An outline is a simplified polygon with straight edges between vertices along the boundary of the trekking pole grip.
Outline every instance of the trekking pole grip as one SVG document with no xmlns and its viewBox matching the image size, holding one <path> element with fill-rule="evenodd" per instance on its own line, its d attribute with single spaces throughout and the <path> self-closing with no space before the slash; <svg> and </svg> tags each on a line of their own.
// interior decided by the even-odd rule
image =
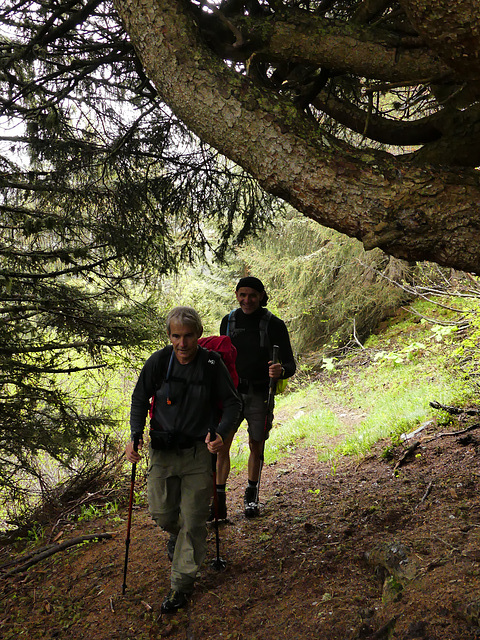
<svg viewBox="0 0 480 640">
<path fill-rule="evenodd" d="M 216 438 L 216 431 L 214 427 L 209 427 L 210 442 L 213 442 Z M 212 469 L 215 475 L 216 471 L 217 455 L 215 452 L 215 454 L 211 454 L 212 456 Z"/>
<path fill-rule="evenodd" d="M 275 364 L 279 362 L 279 347 L 278 345 L 274 345 L 273 348 L 272 358 L 273 364 Z"/>
<path fill-rule="evenodd" d="M 140 439 L 140 433 L 139 435 L 138 433 L 133 436 L 133 447 L 135 452 L 138 452 L 139 443 Z"/>
<path fill-rule="evenodd" d="M 135 452 L 138 452 L 139 444 L 141 436 L 139 434 L 135 434 L 132 441 L 133 443 L 133 448 Z M 136 470 L 136 462 L 134 462 L 133 464 L 132 462 L 131 478 L 132 484 L 135 480 Z"/>
<path fill-rule="evenodd" d="M 272 364 L 277 364 L 279 361 L 279 346 L 277 345 L 273 345 L 272 356 Z M 269 386 L 269 390 L 270 392 L 274 392 L 276 387 L 277 381 L 276 379 L 272 378 L 270 378 Z"/>
</svg>

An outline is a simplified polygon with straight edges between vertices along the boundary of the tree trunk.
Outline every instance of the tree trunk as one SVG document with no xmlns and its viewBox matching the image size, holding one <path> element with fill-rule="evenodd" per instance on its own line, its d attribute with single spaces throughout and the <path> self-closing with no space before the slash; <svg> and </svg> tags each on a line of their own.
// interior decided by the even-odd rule
<svg viewBox="0 0 480 640">
<path fill-rule="evenodd" d="M 452 68 L 460 72 L 462 76 L 478 82 L 480 75 L 480 32 L 478 28 L 479 8 L 478 0 L 413 0 L 399 0 L 401 4 L 418 32 L 434 51 Z"/>
<path fill-rule="evenodd" d="M 222 63 L 200 41 L 194 21 L 179 0 L 113 0 L 148 75 L 167 104 L 200 138 L 246 169 L 269 192 L 283 198 L 304 214 L 320 223 L 361 240 L 367 250 L 378 246 L 388 253 L 406 260 L 427 260 L 469 271 L 480 271 L 480 194 L 479 175 L 473 170 L 449 171 L 429 166 L 415 167 L 382 152 L 363 152 L 331 140 L 302 112 L 287 100 L 264 92 L 248 77 L 237 74 Z"/>
</svg>

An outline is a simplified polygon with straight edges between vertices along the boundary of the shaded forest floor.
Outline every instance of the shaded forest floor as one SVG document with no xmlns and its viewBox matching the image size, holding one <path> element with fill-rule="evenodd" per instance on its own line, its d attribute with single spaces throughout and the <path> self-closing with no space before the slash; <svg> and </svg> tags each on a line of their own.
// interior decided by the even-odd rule
<svg viewBox="0 0 480 640">
<path fill-rule="evenodd" d="M 26 637 L 107 640 L 170 638 L 192 640 L 274 640 L 283 638 L 308 640 L 407 639 L 469 640 L 480 637 L 480 465 L 480 428 L 456 435 L 440 435 L 433 422 L 418 437 L 419 445 L 402 461 L 410 442 L 393 448 L 383 441 L 365 459 L 341 458 L 335 466 L 320 461 L 313 448 L 300 449 L 275 464 L 266 466 L 262 477 L 262 515 L 257 519 L 245 520 L 242 508 L 245 477 L 232 476 L 228 492 L 229 522 L 220 526 L 220 552 L 228 567 L 220 573 L 209 566 L 215 555 L 215 530 L 209 527 L 209 555 L 191 602 L 185 610 L 173 616 L 160 615 L 160 605 L 169 584 L 169 563 L 165 552 L 166 536 L 151 522 L 142 499 L 134 509 L 126 594 L 122 596 L 123 569 L 127 512 L 124 506 L 113 519 L 100 518 L 76 523 L 60 522 L 39 546 L 56 537 L 58 542 L 80 535 L 111 532 L 112 538 L 83 544 L 58 553 L 18 574 L 5 576 L 25 549 L 21 546 L 3 548 L 0 553 L 1 577 L 0 634 L 4 640 Z M 458 423 L 445 431 L 464 430 L 468 423 Z M 144 483 L 144 465 L 139 468 L 139 487 Z M 129 480 L 125 480 L 125 495 L 129 490 Z"/>
</svg>

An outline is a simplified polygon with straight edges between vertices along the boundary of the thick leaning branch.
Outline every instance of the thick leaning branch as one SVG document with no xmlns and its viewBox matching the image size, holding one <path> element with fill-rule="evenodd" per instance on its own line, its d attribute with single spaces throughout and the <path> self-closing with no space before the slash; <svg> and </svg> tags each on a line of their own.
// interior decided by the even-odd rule
<svg viewBox="0 0 480 640">
<path fill-rule="evenodd" d="M 480 195 L 479 176 L 473 171 L 448 172 L 437 169 L 405 165 L 389 155 L 371 152 L 365 153 L 333 143 L 303 114 L 282 98 L 261 90 L 249 79 L 228 68 L 203 45 L 193 21 L 182 4 L 173 0 L 113 0 L 147 73 L 168 105 L 198 136 L 244 168 L 270 193 L 280 196 L 306 215 L 320 223 L 362 240 L 366 248 L 380 247 L 392 255 L 409 260 L 429 260 L 469 271 L 480 271 L 480 256 L 477 249 L 480 242 Z"/>
<path fill-rule="evenodd" d="M 404 146 L 405 145 L 418 145 L 432 142 L 440 137 L 440 124 L 441 118 L 436 114 L 412 121 L 398 120 L 380 116 L 375 113 L 369 114 L 364 110 L 352 103 L 341 101 L 330 95 L 328 91 L 324 91 L 315 98 L 312 103 L 314 107 L 333 118 L 339 123 L 363 135 L 383 144 Z"/>
<path fill-rule="evenodd" d="M 253 40 L 256 46 L 255 55 L 260 60 L 270 62 L 295 62 L 323 66 L 336 72 L 353 74 L 360 77 L 396 82 L 410 82 L 428 79 L 432 82 L 453 80 L 454 74 L 446 64 L 435 59 L 424 49 L 409 50 L 403 47 L 401 37 L 392 42 L 391 34 L 367 30 L 359 26 L 351 25 L 346 31 L 345 26 L 333 26 L 330 21 L 306 11 L 294 10 L 279 18 L 275 16 L 268 18 L 243 18 L 238 24 L 245 24 L 247 33 L 253 32 Z"/>
<path fill-rule="evenodd" d="M 374 113 L 369 114 L 352 103 L 340 101 L 329 95 L 328 91 L 323 91 L 312 102 L 313 106 L 332 117 L 339 123 L 375 141 L 390 145 L 426 145 L 416 153 L 416 159 L 421 159 L 422 163 L 467 166 L 476 167 L 480 162 L 480 124 L 480 109 L 477 104 L 463 110 L 446 109 L 416 120 L 397 120 L 378 115 Z M 463 133 L 468 130 L 468 137 Z"/>
<path fill-rule="evenodd" d="M 463 78 L 473 81 L 473 86 L 477 85 L 480 78 L 480 32 L 478 28 L 478 19 L 479 11 L 478 0 L 421 0 L 398 0 L 409 17 L 412 24 L 430 46 L 441 58 L 447 64 L 461 74 Z M 477 96 L 480 90 L 477 87 Z"/>
</svg>

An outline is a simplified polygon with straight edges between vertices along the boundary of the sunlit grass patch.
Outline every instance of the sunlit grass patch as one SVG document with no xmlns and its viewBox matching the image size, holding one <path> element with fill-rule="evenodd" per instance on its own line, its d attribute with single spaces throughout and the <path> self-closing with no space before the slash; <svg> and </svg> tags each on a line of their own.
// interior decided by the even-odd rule
<svg viewBox="0 0 480 640">
<path fill-rule="evenodd" d="M 294 417 L 280 423 L 274 421 L 274 425 L 266 442 L 264 456 L 266 464 L 270 464 L 293 451 L 300 445 L 322 447 L 323 438 L 336 436 L 342 433 L 342 427 L 340 422 L 333 412 L 327 409 L 318 409 L 312 412 L 306 412 L 300 408 Z M 239 471 L 246 466 L 249 453 L 248 438 L 245 421 L 241 426 L 233 442 L 231 450 L 231 460 L 232 468 Z"/>
<path fill-rule="evenodd" d="M 335 436 L 341 433 L 341 425 L 338 419 L 333 412 L 327 409 L 319 409 L 313 412 L 302 413 L 295 418 L 272 429 L 265 452 L 265 462 L 270 463 L 276 460 L 282 456 L 295 450 L 299 445 L 310 446 L 318 446 L 322 441 L 322 436 Z"/>
<path fill-rule="evenodd" d="M 348 394 L 349 401 L 367 414 L 353 434 L 347 436 L 341 444 L 336 446 L 333 455 L 361 455 L 366 453 L 376 441 L 410 431 L 436 414 L 429 404 L 433 399 L 447 405 L 462 395 L 462 383 L 448 375 L 446 371 L 437 371 L 435 376 L 420 366 L 406 365 L 401 367 L 392 367 L 387 377 L 384 370 L 379 374 L 369 371 L 363 380 L 357 379 L 353 387 Z M 342 394 L 337 388 L 335 398 L 342 403 Z"/>
</svg>

